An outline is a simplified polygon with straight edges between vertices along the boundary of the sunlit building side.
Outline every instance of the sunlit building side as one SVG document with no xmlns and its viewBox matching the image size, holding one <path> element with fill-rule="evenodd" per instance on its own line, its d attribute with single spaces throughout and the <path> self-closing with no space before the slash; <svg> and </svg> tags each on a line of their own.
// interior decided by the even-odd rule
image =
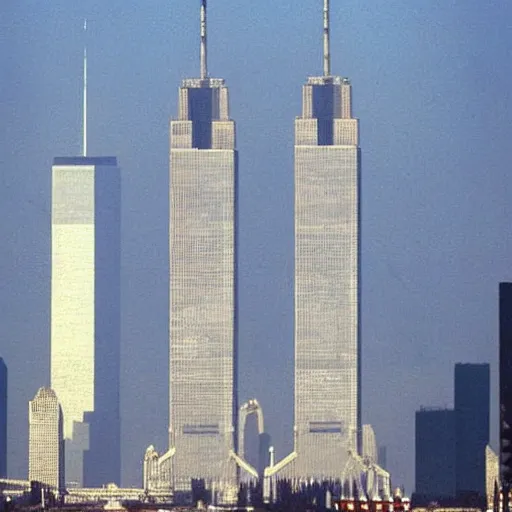
<svg viewBox="0 0 512 512">
<path fill-rule="evenodd" d="M 32 401 L 29 402 L 29 480 L 38 482 L 57 490 L 64 489 L 64 452 L 63 429 L 63 420 L 62 411 L 57 396 L 51 388 L 40 388 Z"/>
<path fill-rule="evenodd" d="M 121 204 L 120 171 L 115 157 L 56 157 L 52 169 L 52 250 L 51 273 L 51 385 L 59 397 L 64 417 L 64 433 L 66 448 L 66 484 L 70 487 L 98 487 L 108 482 L 120 482 L 120 425 L 119 402 L 120 340 L 120 208 Z"/>
<path fill-rule="evenodd" d="M 485 451 L 485 463 L 486 485 L 486 496 L 487 510 L 493 510 L 497 498 L 496 491 L 500 489 L 499 468 L 499 455 L 487 444 Z"/>
</svg>

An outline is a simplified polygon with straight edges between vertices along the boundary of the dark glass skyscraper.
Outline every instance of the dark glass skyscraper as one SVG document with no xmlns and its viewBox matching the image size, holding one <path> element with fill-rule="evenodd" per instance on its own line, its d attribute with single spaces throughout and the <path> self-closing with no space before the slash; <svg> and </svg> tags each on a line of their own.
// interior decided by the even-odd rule
<svg viewBox="0 0 512 512">
<path fill-rule="evenodd" d="M 455 408 L 456 460 L 456 495 L 461 497 L 478 494 L 481 498 L 486 496 L 485 448 L 489 444 L 490 390 L 490 369 L 488 364 L 459 364 L 455 364 Z"/>
<path fill-rule="evenodd" d="M 502 483 L 505 489 L 512 489 L 512 283 L 500 283 L 499 288 L 499 389 L 500 411 L 500 475 Z M 509 511 L 509 503 L 505 503 L 505 512 Z M 508 496 L 506 492 L 503 495 Z"/>
<path fill-rule="evenodd" d="M 6 365 L 3 359 L 0 356 L 0 478 L 7 478 L 7 397 L 8 390 L 7 381 L 8 374 Z"/>
<path fill-rule="evenodd" d="M 190 493 L 192 479 L 203 480 L 206 486 L 221 491 L 223 501 L 236 500 L 237 472 L 231 453 L 236 450 L 237 404 L 237 198 L 238 160 L 235 141 L 235 122 L 229 118 L 228 91 L 223 79 L 208 78 L 206 62 L 206 0 L 201 1 L 201 78 L 184 80 L 179 92 L 179 118 L 171 122 L 170 178 L 170 443 L 172 449 L 172 479 L 175 493 Z"/>
<path fill-rule="evenodd" d="M 451 498 L 455 497 L 456 477 L 455 461 L 456 457 L 455 428 L 455 414 L 453 410 L 439 409 L 422 409 L 416 412 L 415 423 L 415 491 L 419 503 L 426 504 L 430 501 L 442 498 Z"/>
</svg>

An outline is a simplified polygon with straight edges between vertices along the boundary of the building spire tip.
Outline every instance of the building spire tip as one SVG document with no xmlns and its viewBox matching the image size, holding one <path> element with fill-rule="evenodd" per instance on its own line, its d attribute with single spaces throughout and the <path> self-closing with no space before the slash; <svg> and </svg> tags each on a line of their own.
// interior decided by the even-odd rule
<svg viewBox="0 0 512 512">
<path fill-rule="evenodd" d="M 331 68 L 330 45 L 330 9 L 329 0 L 324 0 L 323 17 L 324 22 L 323 27 L 323 43 L 324 48 L 323 53 L 323 64 L 324 76 L 331 76 Z"/>
<path fill-rule="evenodd" d="M 84 33 L 84 43 L 83 66 L 83 125 L 82 129 L 83 141 L 83 145 L 82 149 L 84 158 L 87 156 L 87 44 L 85 36 L 87 31 L 87 18 L 85 18 L 83 27 Z"/>
<path fill-rule="evenodd" d="M 207 60 L 207 0 L 201 0 L 200 23 L 200 41 L 201 39 L 200 48 L 200 78 L 203 80 L 208 77 Z"/>
</svg>

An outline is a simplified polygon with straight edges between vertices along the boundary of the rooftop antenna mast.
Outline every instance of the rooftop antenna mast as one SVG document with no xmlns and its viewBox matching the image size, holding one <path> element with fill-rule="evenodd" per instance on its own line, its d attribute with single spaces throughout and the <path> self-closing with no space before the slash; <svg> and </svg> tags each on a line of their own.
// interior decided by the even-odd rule
<svg viewBox="0 0 512 512">
<path fill-rule="evenodd" d="M 87 19 L 85 19 L 83 28 L 84 34 L 84 43 L 83 66 L 83 156 L 86 157 L 87 155 L 87 48 L 86 43 L 87 23 Z"/>
<path fill-rule="evenodd" d="M 331 76 L 331 67 L 330 44 L 330 13 L 329 0 L 324 0 L 323 17 L 323 60 L 324 76 Z"/>
<path fill-rule="evenodd" d="M 201 12 L 200 16 L 201 22 L 200 34 L 201 38 L 200 54 L 201 76 L 202 80 L 206 79 L 208 75 L 207 64 L 207 7 L 207 0 L 201 0 Z"/>
</svg>

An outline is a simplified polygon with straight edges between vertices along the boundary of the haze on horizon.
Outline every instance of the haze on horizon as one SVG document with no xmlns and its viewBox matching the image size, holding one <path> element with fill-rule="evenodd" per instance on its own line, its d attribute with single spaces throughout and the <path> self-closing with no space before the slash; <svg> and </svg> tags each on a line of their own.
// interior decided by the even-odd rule
<svg viewBox="0 0 512 512">
<path fill-rule="evenodd" d="M 352 79 L 355 116 L 360 119 L 362 157 L 362 359 L 363 421 L 373 424 L 379 444 L 388 446 L 388 462 L 395 485 L 404 484 L 410 494 L 414 479 L 414 411 L 422 405 L 453 405 L 453 366 L 455 362 L 490 362 L 492 383 L 491 438 L 496 446 L 498 282 L 512 279 L 511 201 L 512 99 L 509 85 L 512 6 L 498 1 L 457 0 L 422 2 L 412 7 L 406 0 L 376 0 L 370 5 L 350 0 L 331 3 L 332 71 Z M 52 158 L 81 153 L 81 72 L 84 16 L 89 19 L 89 153 L 117 156 L 123 173 L 122 279 L 123 297 L 121 383 L 123 486 L 139 484 L 144 450 L 151 443 L 161 450 L 167 446 L 168 404 L 168 194 L 169 118 L 176 116 L 180 79 L 199 75 L 197 2 L 96 0 L 41 2 L 5 0 L 0 7 L 0 172 L 0 234 L 3 250 L 0 256 L 0 354 L 9 366 L 9 475 L 26 478 L 28 402 L 40 386 L 49 384 L 50 170 Z M 322 73 L 322 17 L 320 0 L 297 3 L 264 1 L 244 3 L 213 0 L 209 4 L 209 68 L 212 76 L 225 78 L 230 89 L 232 118 L 236 121 L 240 157 L 241 289 L 239 368 L 240 403 L 253 396 L 262 404 L 268 429 L 276 446 L 278 460 L 292 447 L 293 396 L 293 120 L 300 113 L 301 88 L 307 76 Z"/>
</svg>

